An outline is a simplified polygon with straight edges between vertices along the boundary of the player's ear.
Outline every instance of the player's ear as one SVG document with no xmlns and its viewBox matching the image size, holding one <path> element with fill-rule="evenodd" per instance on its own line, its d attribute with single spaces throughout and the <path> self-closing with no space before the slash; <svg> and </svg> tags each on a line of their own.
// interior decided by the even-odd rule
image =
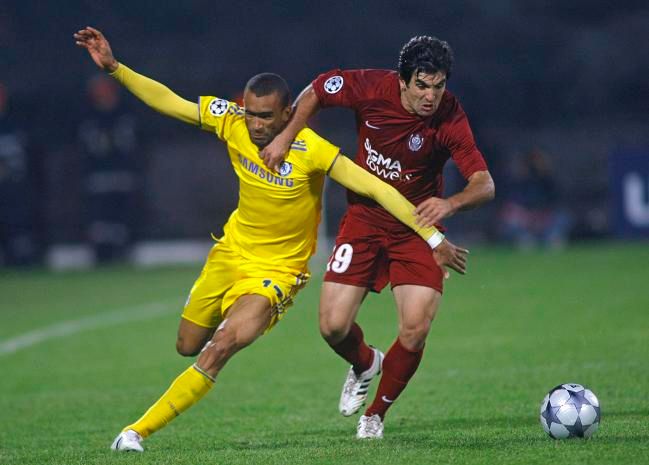
<svg viewBox="0 0 649 465">
<path fill-rule="evenodd" d="M 290 118 L 292 108 L 291 105 L 287 105 L 286 107 L 282 109 L 281 117 L 283 122 L 287 122 Z"/>
<path fill-rule="evenodd" d="M 399 82 L 400 90 L 401 92 L 405 92 L 407 88 L 407 85 L 405 81 L 400 77 L 399 78 Z"/>
</svg>

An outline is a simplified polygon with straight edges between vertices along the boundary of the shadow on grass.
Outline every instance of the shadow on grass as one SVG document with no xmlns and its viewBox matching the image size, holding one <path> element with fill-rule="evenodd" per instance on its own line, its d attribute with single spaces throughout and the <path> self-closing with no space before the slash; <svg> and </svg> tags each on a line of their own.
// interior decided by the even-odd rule
<svg viewBox="0 0 649 465">
<path fill-rule="evenodd" d="M 649 432 L 643 431 L 627 434 L 622 433 L 604 434 L 600 432 L 591 440 L 554 441 L 546 435 L 535 417 L 527 416 L 518 417 L 496 417 L 488 419 L 454 418 L 424 420 L 420 419 L 403 418 L 386 424 L 386 439 L 380 443 L 364 442 L 364 446 L 379 447 L 383 444 L 391 448 L 426 449 L 434 448 L 447 449 L 459 448 L 472 450 L 483 449 L 499 450 L 524 447 L 581 447 L 580 444 L 629 444 L 627 445 L 649 444 Z M 289 449 L 302 450 L 309 450 L 337 448 L 341 450 L 360 446 L 355 437 L 355 421 L 347 426 L 333 425 L 328 428 L 312 428 L 280 434 L 262 433 L 253 439 L 241 438 L 234 438 L 209 446 L 210 450 L 285 451 Z M 641 415 L 641 412 L 611 412 L 607 416 L 617 416 Z"/>
<path fill-rule="evenodd" d="M 487 419 L 483 418 L 464 418 L 460 417 L 439 419 L 433 418 L 429 420 L 420 418 L 413 419 L 413 417 L 403 418 L 391 426 L 392 429 L 399 430 L 404 428 L 409 430 L 418 429 L 424 429 L 434 431 L 462 430 L 463 431 L 481 429 L 518 428 L 533 425 L 540 425 L 538 418 L 527 415 L 518 417 L 510 416 L 492 417 Z"/>
<path fill-rule="evenodd" d="M 433 443 L 436 447 L 447 448 L 461 447 L 472 449 L 501 447 L 505 444 L 512 445 L 521 444 L 530 445 L 548 440 L 545 434 L 531 434 L 528 427 L 533 420 L 529 417 L 509 418 L 502 417 L 487 420 L 453 419 L 424 421 L 403 419 L 387 424 L 386 429 L 386 440 L 377 444 L 390 444 L 390 447 L 399 446 L 406 446 L 410 448 L 429 448 Z M 306 429 L 302 431 L 282 434 L 270 434 L 266 431 L 253 439 L 233 438 L 208 447 L 213 450 L 281 450 L 294 449 L 343 448 L 358 447 L 360 443 L 355 439 L 355 420 L 346 426 L 334 425 L 329 428 Z M 362 443 L 369 446 L 370 442 Z M 503 429 L 508 430 L 503 435 Z"/>
<path fill-rule="evenodd" d="M 613 417 L 639 417 L 645 419 L 648 417 L 649 413 L 647 410 L 634 409 L 632 410 L 615 410 L 611 411 L 605 410 L 602 413 L 602 418 Z"/>
</svg>

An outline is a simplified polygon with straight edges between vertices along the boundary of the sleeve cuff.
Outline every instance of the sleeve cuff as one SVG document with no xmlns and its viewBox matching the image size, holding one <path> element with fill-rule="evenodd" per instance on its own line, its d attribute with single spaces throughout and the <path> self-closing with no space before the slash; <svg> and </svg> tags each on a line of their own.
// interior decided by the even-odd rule
<svg viewBox="0 0 649 465">
<path fill-rule="evenodd" d="M 113 71 L 108 73 L 110 76 L 115 77 L 116 77 L 117 73 L 120 72 L 123 65 L 119 62 L 118 61 L 117 68 Z"/>
</svg>

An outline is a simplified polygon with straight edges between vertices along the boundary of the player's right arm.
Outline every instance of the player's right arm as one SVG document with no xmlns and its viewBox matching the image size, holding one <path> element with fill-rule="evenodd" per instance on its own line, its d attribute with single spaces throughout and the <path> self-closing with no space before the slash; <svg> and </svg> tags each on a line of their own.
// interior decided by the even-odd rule
<svg viewBox="0 0 649 465">
<path fill-rule="evenodd" d="M 87 27 L 74 34 L 77 45 L 86 49 L 99 68 L 109 73 L 137 97 L 150 107 L 163 114 L 194 125 L 200 125 L 198 107 L 196 103 L 186 100 L 179 96 L 162 84 L 147 77 L 137 73 L 115 59 L 109 43 L 100 31 L 91 27 Z"/>
<path fill-rule="evenodd" d="M 277 170 L 288 150 L 290 145 L 300 130 L 305 127 L 309 118 L 316 114 L 320 108 L 335 106 L 340 107 L 354 108 L 372 92 L 373 85 L 371 79 L 368 75 L 368 71 L 372 74 L 371 70 L 348 70 L 334 69 L 320 75 L 302 91 L 296 100 L 291 118 L 287 125 L 264 150 L 259 153 L 265 165 L 271 169 Z"/>
<path fill-rule="evenodd" d="M 266 166 L 270 169 L 277 171 L 286 154 L 291 144 L 300 130 L 304 128 L 311 117 L 316 114 L 320 107 L 318 98 L 311 84 L 309 84 L 299 95 L 294 104 L 294 109 L 291 118 L 286 126 L 273 140 L 273 141 L 260 152 L 260 156 Z"/>
</svg>

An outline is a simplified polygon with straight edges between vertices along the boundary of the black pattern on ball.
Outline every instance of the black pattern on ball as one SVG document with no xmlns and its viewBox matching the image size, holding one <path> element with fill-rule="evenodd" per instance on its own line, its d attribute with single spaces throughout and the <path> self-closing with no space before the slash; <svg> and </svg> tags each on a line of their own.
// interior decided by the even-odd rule
<svg viewBox="0 0 649 465">
<path fill-rule="evenodd" d="M 548 392 L 541 405 L 540 414 L 540 422 L 547 434 L 554 439 L 577 438 L 589 438 L 597 430 L 600 420 L 600 408 L 599 401 L 592 391 L 579 384 L 568 383 L 557 386 Z"/>
</svg>

